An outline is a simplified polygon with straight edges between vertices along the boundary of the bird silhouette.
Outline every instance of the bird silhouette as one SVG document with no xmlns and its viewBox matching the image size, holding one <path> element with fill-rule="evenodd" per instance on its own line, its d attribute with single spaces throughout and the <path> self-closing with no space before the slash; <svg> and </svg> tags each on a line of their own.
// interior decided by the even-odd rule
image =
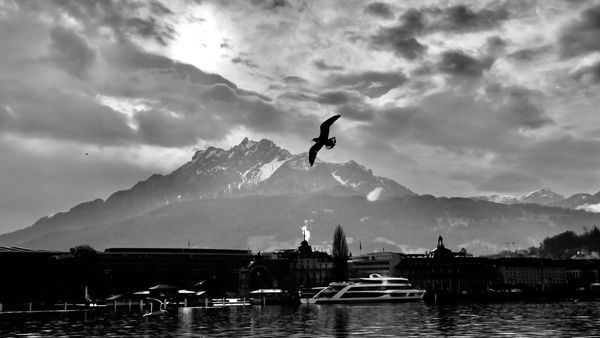
<svg viewBox="0 0 600 338">
<path fill-rule="evenodd" d="M 309 162 L 312 167 L 315 161 L 318 151 L 324 146 L 328 149 L 332 149 L 336 143 L 336 137 L 329 138 L 329 130 L 331 126 L 341 115 L 335 115 L 322 123 L 320 127 L 320 134 L 318 138 L 313 138 L 312 141 L 316 143 L 310 147 L 309 154 Z"/>
</svg>

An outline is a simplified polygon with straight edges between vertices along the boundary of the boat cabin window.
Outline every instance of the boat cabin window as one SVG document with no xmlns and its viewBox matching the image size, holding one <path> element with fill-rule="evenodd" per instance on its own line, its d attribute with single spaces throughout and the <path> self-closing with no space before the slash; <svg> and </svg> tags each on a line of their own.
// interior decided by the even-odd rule
<svg viewBox="0 0 600 338">
<path fill-rule="evenodd" d="M 345 287 L 347 285 L 330 285 L 330 286 L 324 289 L 318 293 L 315 297 L 316 298 L 330 298 L 332 297 Z"/>
</svg>

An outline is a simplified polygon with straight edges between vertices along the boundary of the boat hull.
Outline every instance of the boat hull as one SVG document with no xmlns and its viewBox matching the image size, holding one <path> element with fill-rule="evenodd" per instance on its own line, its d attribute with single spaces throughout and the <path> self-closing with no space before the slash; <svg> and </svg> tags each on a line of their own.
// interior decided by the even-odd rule
<svg viewBox="0 0 600 338">
<path fill-rule="evenodd" d="M 308 298 L 302 298 L 301 301 L 304 304 L 325 304 L 362 303 L 394 303 L 413 302 L 417 302 L 423 300 L 423 295 L 418 296 L 410 297 L 384 297 L 362 298 L 326 298 L 322 299 Z"/>
</svg>

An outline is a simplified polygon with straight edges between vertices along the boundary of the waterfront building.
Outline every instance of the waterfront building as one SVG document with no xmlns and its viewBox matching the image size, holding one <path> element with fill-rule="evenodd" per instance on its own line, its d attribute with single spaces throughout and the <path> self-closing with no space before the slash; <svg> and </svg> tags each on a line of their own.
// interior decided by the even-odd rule
<svg viewBox="0 0 600 338">
<path fill-rule="evenodd" d="M 397 252 L 374 252 L 353 257 L 348 263 L 349 265 L 349 275 L 352 277 L 367 277 L 374 273 L 384 276 L 392 276 L 395 267 L 400 261 L 402 254 Z"/>
<path fill-rule="evenodd" d="M 251 250 L 210 249 L 173 248 L 110 248 L 99 254 L 99 268 L 103 273 L 106 285 L 111 294 L 143 289 L 158 284 L 168 284 L 183 288 L 201 288 L 208 289 L 217 296 L 228 294 L 237 294 L 239 285 L 239 272 L 241 268 L 249 264 L 253 257 Z"/>
<path fill-rule="evenodd" d="M 567 261 L 527 257 L 512 257 L 510 258 L 499 258 L 492 260 L 496 273 L 496 277 L 493 283 L 497 288 L 515 287 L 525 289 L 535 289 L 543 291 L 547 288 L 552 288 L 563 287 L 567 285 Z"/>
<path fill-rule="evenodd" d="M 408 278 L 413 285 L 423 289 L 435 292 L 451 294 L 483 292 L 487 291 L 492 278 L 492 271 L 490 267 L 488 259 L 479 257 L 473 257 L 469 255 L 463 250 L 459 252 L 453 252 L 444 246 L 441 235 L 438 239 L 438 244 L 436 248 L 424 254 L 420 254 L 402 255 L 398 264 L 396 264 L 393 275 Z"/>
<path fill-rule="evenodd" d="M 599 282 L 600 259 L 576 259 L 565 260 L 566 264 L 567 284 L 573 289 L 580 289 L 582 288 L 586 290 L 590 289 L 591 285 Z"/>
<path fill-rule="evenodd" d="M 256 255 L 250 264 L 240 272 L 240 290 L 242 290 L 242 294 L 249 294 L 250 291 L 261 289 L 274 289 L 295 290 L 300 287 L 305 287 L 320 286 L 328 284 L 331 280 L 333 269 L 333 262 L 331 256 L 324 252 L 314 251 L 307 241 L 303 240 L 297 249 L 281 250 L 269 253 L 260 253 Z"/>
</svg>

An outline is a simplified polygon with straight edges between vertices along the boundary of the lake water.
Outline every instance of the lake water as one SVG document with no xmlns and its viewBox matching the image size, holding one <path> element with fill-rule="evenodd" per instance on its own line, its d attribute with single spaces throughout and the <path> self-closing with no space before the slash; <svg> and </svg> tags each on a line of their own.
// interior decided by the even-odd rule
<svg viewBox="0 0 600 338">
<path fill-rule="evenodd" d="M 350 305 L 316 305 L 212 308 L 213 309 L 192 308 L 180 309 L 164 316 L 141 317 L 140 313 L 124 311 L 95 311 L 68 313 L 38 314 L 0 314 L 0 337 L 48 337 L 52 336 L 85 337 L 121 337 L 125 336 L 146 337 L 305 337 L 416 337 L 446 336 L 477 337 L 485 336 L 520 337 L 542 336 L 551 337 L 600 337 L 600 302 L 560 302 L 556 303 L 509 303 L 437 305 L 422 303 Z"/>
</svg>

